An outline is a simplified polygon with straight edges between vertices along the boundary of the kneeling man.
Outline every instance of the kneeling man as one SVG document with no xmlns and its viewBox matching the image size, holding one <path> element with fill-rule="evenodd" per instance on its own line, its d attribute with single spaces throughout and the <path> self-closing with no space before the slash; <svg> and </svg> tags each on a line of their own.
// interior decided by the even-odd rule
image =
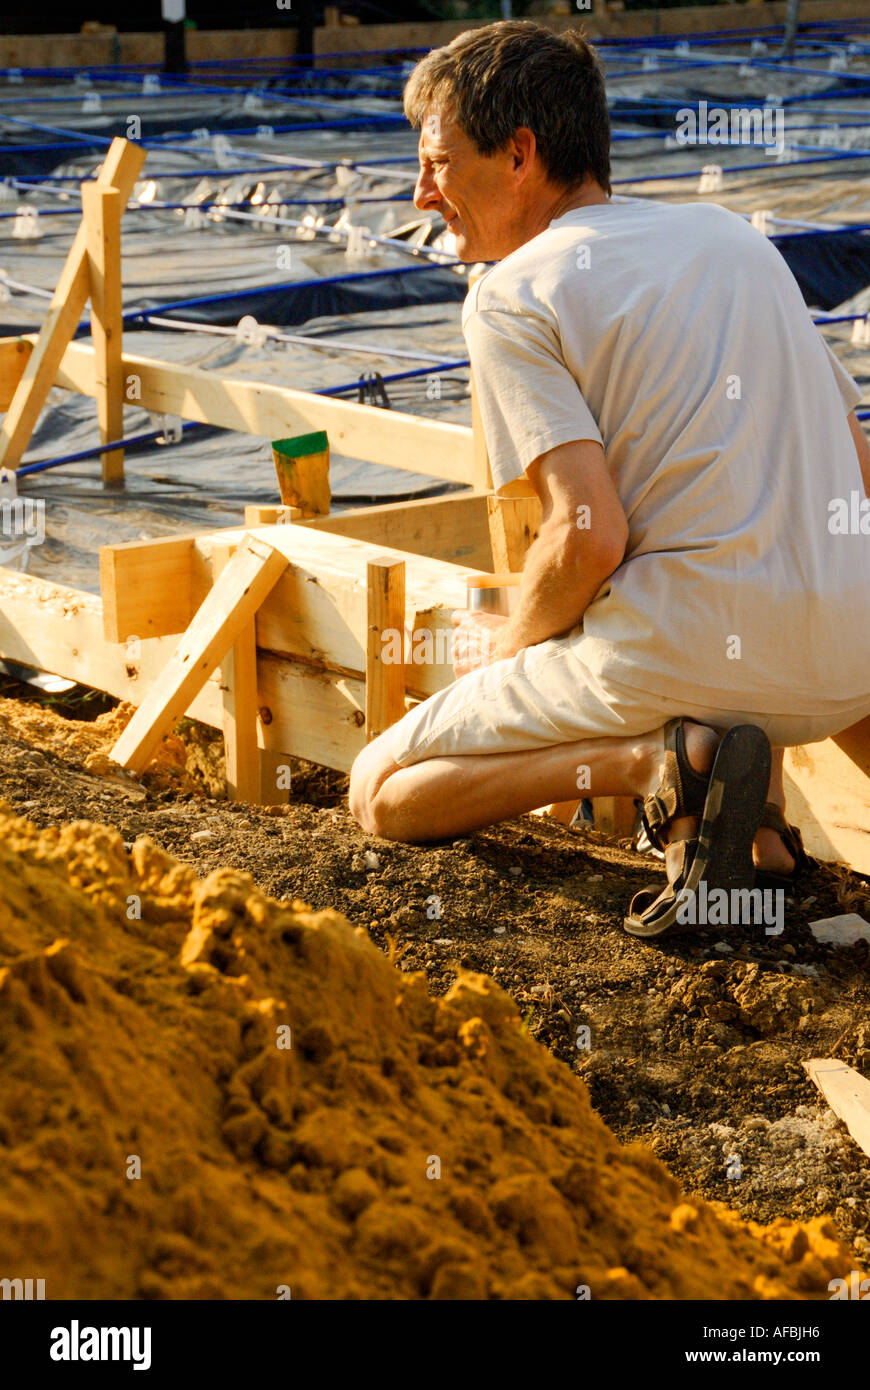
<svg viewBox="0 0 870 1390">
<path fill-rule="evenodd" d="M 496 261 L 468 293 L 463 318 L 496 491 L 505 497 L 537 494 L 542 504 L 542 527 L 526 558 L 517 607 L 508 621 L 467 613 L 456 629 L 456 683 L 415 708 L 364 750 L 353 769 L 349 804 L 364 830 L 401 841 L 447 838 L 578 794 L 641 797 L 651 838 L 665 850 L 669 887 L 638 895 L 625 924 L 638 935 L 656 935 L 675 926 L 677 894 L 699 886 L 751 887 L 757 870 L 786 882 L 802 850 L 783 817 L 782 748 L 823 739 L 870 715 L 870 539 L 829 527 L 833 500 L 870 492 L 870 449 L 853 411 L 861 394 L 814 327 L 795 281 L 775 246 L 740 217 L 714 205 L 611 198 L 606 90 L 596 54 L 574 30 L 557 36 L 531 22 L 505 22 L 468 32 L 422 59 L 406 84 L 405 111 L 421 134 L 416 205 L 442 213 L 464 262 Z M 481 627 L 498 628 L 487 663 L 474 656 Z"/>
</svg>

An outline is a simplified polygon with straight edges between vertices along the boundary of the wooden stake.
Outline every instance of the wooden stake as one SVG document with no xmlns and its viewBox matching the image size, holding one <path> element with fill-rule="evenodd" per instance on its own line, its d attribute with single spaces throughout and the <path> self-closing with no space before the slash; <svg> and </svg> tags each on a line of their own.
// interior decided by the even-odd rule
<svg viewBox="0 0 870 1390">
<path fill-rule="evenodd" d="M 541 504 L 536 496 L 509 499 L 492 496 L 487 499 L 494 571 L 518 572 L 522 570 L 526 552 L 536 537 L 541 523 Z"/>
<path fill-rule="evenodd" d="M 637 813 L 632 797 L 600 797 L 593 799 L 593 809 L 595 828 L 617 838 L 626 838 L 632 834 Z"/>
<path fill-rule="evenodd" d="M 367 567 L 366 739 L 371 741 L 405 714 L 404 636 L 405 608 L 405 562 L 388 563 L 368 562 Z"/>
<path fill-rule="evenodd" d="M 260 605 L 286 567 L 288 560 L 278 551 L 255 537 L 247 537 L 223 570 L 193 619 L 159 678 L 152 686 L 127 727 L 112 750 L 111 756 L 114 761 L 136 773 L 143 770 L 165 734 L 169 732 L 254 616 Z"/>
<path fill-rule="evenodd" d="M 91 182 L 82 184 L 81 191 L 86 234 L 91 306 L 91 335 L 94 343 L 96 399 L 100 436 L 103 443 L 122 438 L 123 428 L 122 306 L 120 226 L 122 207 L 119 189 Z M 124 456 L 122 448 L 101 454 L 103 485 L 122 481 L 124 474 Z"/>
<path fill-rule="evenodd" d="M 78 229 L 41 329 L 0 430 L 0 467 L 15 469 L 20 463 L 47 395 L 54 382 L 61 360 L 81 317 L 90 289 L 89 264 L 84 219 Z M 101 188 L 116 188 L 125 206 L 145 159 L 145 151 L 128 141 L 117 138 L 113 142 L 96 181 Z"/>
<path fill-rule="evenodd" d="M 253 617 L 242 629 L 221 663 L 222 725 L 224 740 L 227 792 L 230 799 L 256 804 L 261 803 L 260 768 L 260 754 L 257 725 L 258 709 L 258 690 L 256 644 L 256 623 Z M 227 545 L 216 548 L 212 560 L 212 572 L 215 582 L 230 563 L 236 547 Z"/>
<path fill-rule="evenodd" d="M 331 493 L 329 478 L 329 446 L 326 431 L 315 431 L 303 436 L 273 442 L 272 450 L 283 506 L 299 510 L 305 519 L 330 513 Z"/>
</svg>

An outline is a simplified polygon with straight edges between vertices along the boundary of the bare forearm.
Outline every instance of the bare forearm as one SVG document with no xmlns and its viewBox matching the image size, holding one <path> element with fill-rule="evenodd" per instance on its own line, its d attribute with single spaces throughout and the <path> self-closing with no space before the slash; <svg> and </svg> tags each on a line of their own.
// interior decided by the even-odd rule
<svg viewBox="0 0 870 1390">
<path fill-rule="evenodd" d="M 588 605 L 620 561 L 613 550 L 603 550 L 586 532 L 574 537 L 565 528 L 544 528 L 528 551 L 522 575 L 518 605 L 499 637 L 495 653 L 496 659 L 513 655 L 525 647 L 537 644 L 568 631 L 580 621 Z"/>
</svg>

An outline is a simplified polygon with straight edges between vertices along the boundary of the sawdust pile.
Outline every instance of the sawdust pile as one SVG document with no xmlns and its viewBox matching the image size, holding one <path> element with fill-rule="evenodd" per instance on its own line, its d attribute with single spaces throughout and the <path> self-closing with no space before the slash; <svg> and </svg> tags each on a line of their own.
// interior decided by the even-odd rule
<svg viewBox="0 0 870 1390">
<path fill-rule="evenodd" d="M 430 998 L 422 975 L 404 975 L 357 929 L 335 914 L 266 899 L 243 874 L 219 869 L 204 880 L 142 838 L 128 854 L 117 832 L 85 821 L 40 832 L 0 805 L 0 1067 L 0 1276 L 45 1278 L 47 1298 L 486 1298 L 573 1298 L 586 1285 L 594 1298 L 684 1298 L 827 1297 L 828 1281 L 851 1266 L 828 1221 L 757 1228 L 683 1195 L 659 1162 L 638 1146 L 622 1148 L 593 1111 L 580 1081 L 525 1034 L 515 1003 L 485 976 L 463 974 L 445 999 Z"/>
</svg>

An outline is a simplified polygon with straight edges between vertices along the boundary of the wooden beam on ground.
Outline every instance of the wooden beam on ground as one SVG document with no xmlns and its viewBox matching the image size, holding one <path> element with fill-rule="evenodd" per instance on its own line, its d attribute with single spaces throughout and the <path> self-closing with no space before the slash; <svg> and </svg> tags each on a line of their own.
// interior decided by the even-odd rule
<svg viewBox="0 0 870 1390">
<path fill-rule="evenodd" d="M 368 636 L 366 654 L 366 738 L 371 741 L 402 717 L 405 711 L 405 677 L 404 654 L 405 628 L 405 562 L 369 562 L 367 566 L 367 628 Z"/>
<path fill-rule="evenodd" d="M 784 763 L 787 819 L 800 828 L 808 853 L 820 859 L 845 862 L 860 872 L 870 875 L 870 717 L 825 741 L 786 749 Z"/>
<path fill-rule="evenodd" d="M 122 208 L 121 196 L 117 188 L 86 181 L 81 188 L 86 237 L 91 307 L 91 332 L 95 353 L 95 379 L 98 420 L 101 442 L 115 441 L 123 436 L 122 314 L 121 249 L 120 233 Z M 124 474 L 124 456 L 122 448 L 101 454 L 103 485 L 121 482 Z"/>
<path fill-rule="evenodd" d="M 852 1137 L 865 1154 L 870 1158 L 870 1081 L 846 1063 L 834 1058 L 813 1058 L 802 1063 L 810 1077 L 822 1093 L 833 1111 L 846 1126 Z"/>
<path fill-rule="evenodd" d="M 136 773 L 143 770 L 165 734 L 172 729 L 198 691 L 235 642 L 246 625 L 253 621 L 258 608 L 288 564 L 283 555 L 265 542 L 248 536 L 219 576 L 212 590 L 197 612 L 160 677 L 151 688 L 131 721 L 112 750 L 112 759 Z"/>
<path fill-rule="evenodd" d="M 45 319 L 0 430 L 0 467 L 15 469 L 20 463 L 43 405 L 81 317 L 90 288 L 86 231 L 83 221 L 78 229 L 59 279 Z M 116 137 L 112 143 L 96 180 L 99 187 L 116 187 L 124 206 L 127 202 L 145 158 L 145 151 L 128 141 Z M 86 394 L 96 394 L 96 355 L 92 345 L 89 350 L 94 368 L 94 391 Z"/>
<path fill-rule="evenodd" d="M 143 409 L 273 439 L 320 429 L 327 430 L 333 451 L 357 459 L 454 482 L 472 482 L 472 431 L 468 427 L 334 399 L 293 389 L 125 353 L 122 358 L 125 383 L 134 376 L 138 390 L 137 402 Z M 86 343 L 70 342 L 53 376 L 54 384 L 90 397 L 96 394 L 94 348 Z"/>
<path fill-rule="evenodd" d="M 33 341 L 19 337 L 0 338 L 0 412 L 5 412 L 9 408 L 33 350 Z"/>
<path fill-rule="evenodd" d="M 108 642 L 126 642 L 132 637 L 143 639 L 181 633 L 189 624 L 195 612 L 192 591 L 194 537 L 190 535 L 130 542 L 100 548 L 100 584 L 103 603 L 104 635 Z"/>
<path fill-rule="evenodd" d="M 537 497 L 504 498 L 492 496 L 487 499 L 492 550 L 493 568 L 496 572 L 504 570 L 514 572 L 522 570 L 527 550 L 537 536 L 541 522 L 541 504 Z"/>
</svg>

